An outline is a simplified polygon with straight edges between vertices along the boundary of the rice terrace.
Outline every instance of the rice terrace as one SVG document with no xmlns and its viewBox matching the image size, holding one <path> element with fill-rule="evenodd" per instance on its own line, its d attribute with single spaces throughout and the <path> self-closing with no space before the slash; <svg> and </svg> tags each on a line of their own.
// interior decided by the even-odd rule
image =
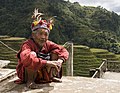
<svg viewBox="0 0 120 93">
<path fill-rule="evenodd" d="M 115 83 L 115 87 L 116 86 L 120 85 L 118 83 L 116 84 L 115 82 L 102 80 L 101 79 L 97 81 L 91 78 L 95 73 L 97 71 L 100 73 L 96 74 L 95 78 L 102 78 L 100 75 L 106 72 L 106 71 L 119 72 L 120 60 L 120 56 L 117 54 L 113 54 L 115 53 L 108 52 L 108 50 L 95 48 L 91 48 L 87 46 L 79 45 L 74 45 L 73 48 L 73 76 L 75 77 L 66 77 L 66 64 L 63 65 L 63 70 L 64 70 L 63 74 L 64 74 L 63 80 L 63 85 L 61 86 L 65 86 L 64 84 L 69 84 L 69 80 L 72 80 L 72 82 L 79 82 L 79 85 L 81 80 L 81 82 L 85 82 L 85 84 L 89 84 L 91 82 L 95 82 L 97 83 L 102 81 L 105 82 Z M 7 82 L 15 77 L 15 70 L 17 63 L 16 54 L 17 53 L 9 48 L 11 48 L 17 51 L 19 50 L 19 47 L 24 40 L 26 40 L 25 38 L 11 37 L 6 36 L 2 36 L 1 35 L 0 40 L 2 43 L 0 43 L 0 60 L 9 60 L 10 62 L 1 69 L 1 75 L 3 74 L 2 71 L 3 70 L 6 74 L 5 69 L 7 69 L 6 71 L 9 73 L 10 70 L 10 74 L 4 76 L 4 77 L 5 78 L 1 77 L 1 81 L 0 83 L 5 85 L 1 86 L 1 87 L 5 87 L 5 88 L 1 88 L 1 93 L 6 93 L 10 91 L 13 91 L 18 93 L 22 91 L 23 92 L 27 91 L 27 92 L 29 91 L 23 88 L 26 86 L 22 85 L 18 86 L 12 83 L 10 83 L 10 85 Z M 41 85 L 42 87 L 44 86 L 43 90 L 35 90 L 28 90 L 32 92 L 29 93 L 37 92 L 38 93 L 46 93 L 45 91 L 52 91 L 49 93 L 55 93 L 55 90 L 51 87 L 49 86 L 53 85 L 57 88 L 58 85 L 51 83 L 53 84 L 47 85 Z M 106 62 L 105 64 L 102 69 L 101 67 L 100 69 L 101 63 L 107 60 L 109 62 L 115 62 L 113 63 L 107 63 L 107 66 L 109 66 L 110 67 L 105 67 L 106 65 Z M 82 89 L 86 86 L 82 86 L 81 90 L 76 89 L 72 92 L 70 93 L 74 93 L 74 91 L 78 91 L 75 93 L 79 93 L 79 91 L 89 91 L 89 89 L 84 90 Z M 87 93 L 97 93 L 94 91 L 86 92 Z M 5 84 L 8 84 L 9 86 L 9 87 L 10 88 L 6 90 L 7 85 Z M 103 89 L 101 93 L 104 91 L 109 91 L 105 89 L 106 90 Z M 64 89 L 64 92 L 62 93 L 66 93 L 69 91 L 65 91 Z M 15 85 L 11 87 L 10 87 L 11 85 L 11 84 Z M 17 92 L 17 90 L 19 87 L 19 92 Z M 75 87 L 77 85 L 76 83 Z M 107 87 L 112 87 L 110 86 L 109 86 Z M 50 87 L 49 88 L 45 88 L 48 87 Z M 61 90 L 59 91 L 63 91 L 63 90 Z M 115 93 L 113 92 L 112 92 L 110 93 Z M 48 89 L 50 88 L 50 90 Z M 116 91 L 118 91 L 117 89 Z M 6 45 L 8 46 L 5 46 Z M 110 69 L 111 68 L 113 69 Z"/>
</svg>

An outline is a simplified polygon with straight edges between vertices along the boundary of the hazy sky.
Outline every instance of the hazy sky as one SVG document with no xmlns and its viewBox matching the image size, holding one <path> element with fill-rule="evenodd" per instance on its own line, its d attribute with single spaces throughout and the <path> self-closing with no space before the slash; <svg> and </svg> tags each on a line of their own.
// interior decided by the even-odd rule
<svg viewBox="0 0 120 93">
<path fill-rule="evenodd" d="M 113 11 L 120 15 L 120 0 L 68 0 L 71 2 L 79 2 L 81 6 L 82 5 L 83 7 L 83 5 L 88 6 L 100 6 L 104 8 L 105 8 L 110 11 Z"/>
</svg>

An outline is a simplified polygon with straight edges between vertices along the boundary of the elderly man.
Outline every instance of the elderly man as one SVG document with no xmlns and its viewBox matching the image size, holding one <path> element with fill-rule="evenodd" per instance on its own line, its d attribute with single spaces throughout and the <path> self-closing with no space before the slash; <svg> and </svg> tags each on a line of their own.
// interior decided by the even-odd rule
<svg viewBox="0 0 120 93">
<path fill-rule="evenodd" d="M 48 40 L 49 35 L 50 31 L 52 28 L 52 20 L 46 21 L 47 20 L 42 20 L 41 15 L 43 13 L 38 13 L 38 9 L 35 9 L 34 15 L 33 16 L 34 20 L 31 27 L 32 31 L 32 38 L 31 38 L 27 40 L 23 43 L 19 52 L 17 55 L 18 59 L 18 64 L 16 70 L 17 70 L 17 74 L 19 78 L 19 80 L 16 80 L 16 83 L 26 83 L 27 87 L 31 88 L 35 88 L 37 83 L 39 84 L 41 83 L 56 82 L 60 82 L 60 80 L 55 79 L 57 78 L 61 78 L 62 76 L 62 68 L 61 70 L 62 63 L 66 61 L 68 57 L 69 54 L 67 50 L 62 46 L 58 45 L 53 42 Z"/>
</svg>

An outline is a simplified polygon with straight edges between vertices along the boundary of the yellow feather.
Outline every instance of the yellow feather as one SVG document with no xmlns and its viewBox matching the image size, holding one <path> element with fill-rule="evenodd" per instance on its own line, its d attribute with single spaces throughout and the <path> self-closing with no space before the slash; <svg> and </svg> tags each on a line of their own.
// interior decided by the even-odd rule
<svg viewBox="0 0 120 93">
<path fill-rule="evenodd" d="M 39 23 L 39 21 L 35 21 L 33 22 L 35 26 Z"/>
<path fill-rule="evenodd" d="M 51 31 L 52 29 L 52 25 L 51 24 L 49 28 L 50 28 Z"/>
</svg>

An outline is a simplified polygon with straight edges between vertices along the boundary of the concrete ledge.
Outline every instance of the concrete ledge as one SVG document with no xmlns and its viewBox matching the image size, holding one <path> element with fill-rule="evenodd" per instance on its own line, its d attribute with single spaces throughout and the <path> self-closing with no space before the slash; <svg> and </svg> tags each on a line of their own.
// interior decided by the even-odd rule
<svg viewBox="0 0 120 93">
<path fill-rule="evenodd" d="M 0 68 L 2 68 L 10 63 L 10 61 L 8 60 L 0 60 Z"/>
<path fill-rule="evenodd" d="M 0 69 L 0 83 L 3 81 L 7 80 L 5 79 L 10 79 L 14 78 L 14 77 L 16 74 L 16 70 L 14 69 L 2 69 L 4 68 Z"/>
<path fill-rule="evenodd" d="M 120 91 L 120 81 L 116 80 L 109 80 L 94 78 L 78 77 L 63 77 L 62 79 L 62 83 L 58 83 L 42 84 L 38 84 L 39 88 L 37 89 L 30 89 L 26 88 L 25 84 L 18 85 L 13 82 L 13 81 L 18 78 L 16 77 L 12 78 L 14 79 L 10 79 L 8 80 L 7 78 L 7 80 L 0 83 L 0 93 L 119 93 Z"/>
</svg>

